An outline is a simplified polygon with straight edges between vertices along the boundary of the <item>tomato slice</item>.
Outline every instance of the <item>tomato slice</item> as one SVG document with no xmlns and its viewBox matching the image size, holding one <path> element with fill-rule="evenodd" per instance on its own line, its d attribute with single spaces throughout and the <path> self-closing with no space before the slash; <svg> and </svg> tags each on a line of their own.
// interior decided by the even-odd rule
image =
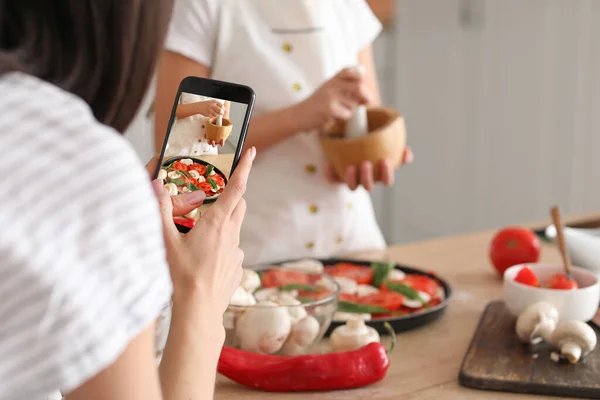
<svg viewBox="0 0 600 400">
<path fill-rule="evenodd" d="M 200 175 L 204 176 L 206 172 L 207 169 L 206 166 L 199 164 L 195 163 L 190 166 L 189 165 L 189 170 L 196 170 Z"/>
<path fill-rule="evenodd" d="M 305 285 L 309 284 L 309 276 L 304 273 L 296 271 L 284 269 L 270 269 L 262 274 L 262 278 L 261 280 L 263 288 L 277 287 L 292 284 L 301 284 Z"/>
<path fill-rule="evenodd" d="M 387 291 L 380 291 L 380 292 L 361 297 L 357 300 L 361 304 L 376 306 L 392 311 L 399 310 L 403 302 L 404 298 L 401 294 L 395 292 Z"/>
<path fill-rule="evenodd" d="M 171 165 L 174 170 L 187 171 L 188 171 L 188 166 L 184 164 L 179 160 L 177 161 L 176 161 Z"/>
<path fill-rule="evenodd" d="M 371 267 L 365 266 L 349 263 L 338 263 L 333 266 L 325 268 L 325 273 L 333 277 L 343 277 L 351 279 L 355 281 L 359 284 L 371 284 L 373 277 L 373 270 Z"/>
<path fill-rule="evenodd" d="M 535 274 L 529 267 L 525 266 L 525 267 L 521 268 L 515 278 L 515 281 L 526 285 L 533 286 L 537 287 L 539 284 L 538 278 Z"/>
<path fill-rule="evenodd" d="M 356 295 L 352 294 L 344 293 L 340 293 L 339 296 L 339 301 L 354 302 L 354 303 L 358 302 L 358 298 Z"/>
<path fill-rule="evenodd" d="M 562 290 L 571 290 L 576 289 L 579 287 L 578 283 L 574 280 L 569 280 L 566 275 L 562 273 L 559 273 L 552 276 L 547 279 L 542 283 L 542 287 L 553 289 Z"/>
<path fill-rule="evenodd" d="M 214 175 L 210 178 L 213 179 L 217 185 L 218 186 L 221 188 L 222 187 L 225 185 L 224 179 L 222 176 L 218 175 Z"/>
<path fill-rule="evenodd" d="M 415 274 L 406 274 L 403 280 L 395 280 L 394 282 L 402 283 L 408 286 L 417 291 L 427 293 L 429 296 L 434 297 L 436 296 L 439 285 L 435 280 L 425 275 Z M 383 283 L 380 289 L 383 290 L 390 290 Z"/>
<path fill-rule="evenodd" d="M 197 185 L 200 190 L 204 191 L 207 195 L 207 196 L 211 196 L 213 194 L 211 190 L 213 190 L 212 189 L 211 185 L 207 182 L 201 182 Z"/>
</svg>

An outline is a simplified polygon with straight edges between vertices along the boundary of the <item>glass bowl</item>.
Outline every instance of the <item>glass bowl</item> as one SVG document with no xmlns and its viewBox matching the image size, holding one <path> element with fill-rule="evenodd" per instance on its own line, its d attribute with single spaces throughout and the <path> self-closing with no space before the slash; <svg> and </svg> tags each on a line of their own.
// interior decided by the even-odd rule
<svg viewBox="0 0 600 400">
<path fill-rule="evenodd" d="M 262 269 L 245 270 L 245 277 L 224 314 L 224 325 L 226 332 L 225 345 L 260 354 L 295 355 L 311 353 L 322 339 L 330 325 L 338 304 L 339 285 L 334 279 L 321 273 L 314 273 L 286 267 L 270 267 Z M 259 281 L 261 286 L 254 290 Z M 249 282 L 255 283 L 248 286 Z"/>
</svg>

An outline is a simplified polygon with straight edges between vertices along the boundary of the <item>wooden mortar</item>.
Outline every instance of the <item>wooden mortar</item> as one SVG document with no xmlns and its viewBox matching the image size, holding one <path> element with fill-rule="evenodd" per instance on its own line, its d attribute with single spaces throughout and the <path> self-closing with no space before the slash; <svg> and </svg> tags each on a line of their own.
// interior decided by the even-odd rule
<svg viewBox="0 0 600 400">
<path fill-rule="evenodd" d="M 395 110 L 383 107 L 374 107 L 367 110 L 368 128 L 368 134 L 359 138 L 344 138 L 344 130 L 345 122 L 340 120 L 332 122 L 326 126 L 321 137 L 321 143 L 325 156 L 332 165 L 338 176 L 343 177 L 348 166 L 358 166 L 364 161 L 373 162 L 374 174 L 377 179 L 380 175 L 379 164 L 381 160 L 387 159 L 391 161 L 393 168 L 397 168 L 401 165 L 406 145 L 406 134 L 404 118 Z"/>
<path fill-rule="evenodd" d="M 222 118 L 222 126 L 216 125 L 217 116 L 213 118 L 209 119 L 205 129 L 205 136 L 208 141 L 214 141 L 218 143 L 222 140 L 226 140 L 231 133 L 233 125 L 229 119 Z"/>
</svg>

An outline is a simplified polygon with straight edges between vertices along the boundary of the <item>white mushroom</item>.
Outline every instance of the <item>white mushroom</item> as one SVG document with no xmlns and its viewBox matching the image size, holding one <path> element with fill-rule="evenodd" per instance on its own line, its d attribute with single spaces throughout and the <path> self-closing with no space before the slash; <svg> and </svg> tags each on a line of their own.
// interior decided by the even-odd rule
<svg viewBox="0 0 600 400">
<path fill-rule="evenodd" d="M 244 289 L 243 287 L 239 286 L 235 291 L 229 303 L 230 305 L 237 306 L 254 306 L 257 302 L 253 295 Z"/>
<path fill-rule="evenodd" d="M 277 299 L 279 291 L 278 288 L 272 287 L 274 288 L 269 288 L 261 289 L 255 292 L 254 295 L 255 299 L 260 302 L 263 301 L 272 301 L 276 299 Z"/>
<path fill-rule="evenodd" d="M 192 178 L 197 179 L 201 176 L 199 172 L 196 170 L 191 170 L 188 172 Z"/>
<path fill-rule="evenodd" d="M 403 271 L 396 269 L 392 269 L 389 274 L 387 278 L 389 280 L 395 281 L 399 281 L 404 279 L 406 275 Z"/>
<path fill-rule="evenodd" d="M 264 301 L 249 309 L 245 312 L 237 319 L 235 329 L 236 334 L 239 339 L 241 349 L 247 351 L 264 354 L 273 354 L 280 350 L 291 331 L 291 319 L 286 309 L 272 302 Z"/>
<path fill-rule="evenodd" d="M 244 268 L 243 273 L 242 280 L 240 285 L 246 290 L 251 293 L 252 293 L 261 286 L 261 282 L 260 277 L 257 272 L 253 270 L 248 268 Z"/>
<path fill-rule="evenodd" d="M 342 277 L 334 277 L 333 279 L 337 282 L 340 287 L 340 292 L 342 293 L 351 294 L 355 294 L 357 290 L 357 285 L 356 281 L 352 280 L 353 279 Z"/>
<path fill-rule="evenodd" d="M 363 319 L 358 318 L 348 320 L 345 325 L 340 326 L 334 329 L 330 336 L 330 342 L 333 352 L 340 352 L 356 350 L 372 342 L 380 342 L 380 338 L 378 332 L 373 328 L 366 325 Z"/>
<path fill-rule="evenodd" d="M 583 357 L 590 353 L 596 347 L 597 339 L 595 331 L 586 323 L 578 320 L 560 321 L 550 338 L 550 343 L 558 349 L 563 357 L 567 358 L 570 363 L 575 364 Z"/>
<path fill-rule="evenodd" d="M 166 170 L 161 168 L 158 173 L 157 179 L 162 180 L 166 179 L 167 177 L 167 172 Z"/>
<path fill-rule="evenodd" d="M 275 301 L 278 304 L 282 306 L 286 306 L 288 312 L 293 324 L 305 318 L 307 315 L 305 308 L 300 301 L 296 299 L 293 295 L 283 292 L 285 293 L 280 293 Z"/>
<path fill-rule="evenodd" d="M 168 183 L 164 185 L 165 188 L 171 196 L 177 195 L 178 194 L 178 190 L 177 186 L 173 183 Z"/>
<path fill-rule="evenodd" d="M 190 189 L 188 187 L 184 186 L 182 189 L 183 194 L 184 193 L 186 193 L 190 192 Z"/>
<path fill-rule="evenodd" d="M 201 175 L 197 178 L 195 179 L 197 179 L 199 183 L 205 182 L 206 180 L 207 179 L 203 176 Z"/>
<path fill-rule="evenodd" d="M 374 294 L 379 292 L 379 289 L 373 286 L 366 284 L 359 284 L 357 287 L 357 293 L 358 297 L 368 296 L 366 295 Z"/>
<path fill-rule="evenodd" d="M 417 292 L 421 300 L 415 299 L 410 299 L 406 297 L 404 297 L 402 305 L 409 308 L 419 308 L 423 307 L 424 303 L 428 303 L 431 299 L 430 295 L 424 292 Z"/>
<path fill-rule="evenodd" d="M 181 173 L 177 171 L 171 171 L 167 173 L 168 177 L 172 179 L 176 179 L 181 177 Z"/>
<path fill-rule="evenodd" d="M 184 159 L 181 159 L 180 162 L 185 165 L 189 166 L 193 164 L 193 160 L 192 160 L 188 158 Z"/>
<path fill-rule="evenodd" d="M 195 209 L 186 214 L 185 213 L 185 217 L 190 218 L 192 218 L 196 220 L 200 217 L 200 213 L 198 209 L 198 208 Z"/>
<path fill-rule="evenodd" d="M 536 344 L 544 340 L 549 342 L 550 336 L 556 327 L 559 319 L 559 312 L 553 305 L 547 302 L 541 301 L 532 304 L 525 309 L 519 316 L 516 323 L 515 331 L 520 340 L 527 343 Z"/>
<path fill-rule="evenodd" d="M 365 313 L 362 314 L 356 313 L 339 312 L 335 312 L 333 319 L 335 321 L 347 321 L 352 319 L 356 319 L 371 320 L 372 317 L 371 314 Z"/>
<path fill-rule="evenodd" d="M 311 259 L 302 259 L 297 261 L 286 263 L 281 264 L 281 267 L 294 269 L 304 271 L 310 273 L 322 273 L 324 269 L 323 263 L 317 260 Z"/>
<path fill-rule="evenodd" d="M 282 353 L 285 355 L 296 355 L 303 354 L 312 344 L 315 340 L 319 332 L 320 326 L 318 320 L 312 316 L 308 315 L 306 317 L 300 320 L 292 326 L 290 334 L 282 347 Z"/>
</svg>

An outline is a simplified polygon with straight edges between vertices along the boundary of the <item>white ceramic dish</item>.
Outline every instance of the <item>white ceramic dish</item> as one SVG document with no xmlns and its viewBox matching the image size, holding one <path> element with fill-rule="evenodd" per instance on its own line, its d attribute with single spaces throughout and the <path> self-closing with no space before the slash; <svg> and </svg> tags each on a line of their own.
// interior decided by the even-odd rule
<svg viewBox="0 0 600 400">
<path fill-rule="evenodd" d="M 580 266 L 600 275 L 600 229 L 584 229 L 564 227 L 564 234 L 568 253 L 573 264 Z M 556 241 L 556 229 L 554 225 L 549 225 L 545 231 L 545 235 L 548 239 Z"/>
<path fill-rule="evenodd" d="M 517 316 L 528 306 L 539 301 L 546 301 L 554 305 L 559 311 L 561 320 L 579 320 L 587 322 L 591 320 L 597 312 L 600 304 L 600 284 L 596 275 L 588 270 L 578 267 L 572 267 L 573 276 L 580 286 L 577 290 L 560 290 L 535 287 L 522 284 L 514 280 L 521 268 L 528 266 L 536 275 L 540 282 L 557 273 L 565 273 L 561 264 L 540 263 L 518 264 L 507 269 L 504 274 L 504 301 L 511 314 Z"/>
</svg>

